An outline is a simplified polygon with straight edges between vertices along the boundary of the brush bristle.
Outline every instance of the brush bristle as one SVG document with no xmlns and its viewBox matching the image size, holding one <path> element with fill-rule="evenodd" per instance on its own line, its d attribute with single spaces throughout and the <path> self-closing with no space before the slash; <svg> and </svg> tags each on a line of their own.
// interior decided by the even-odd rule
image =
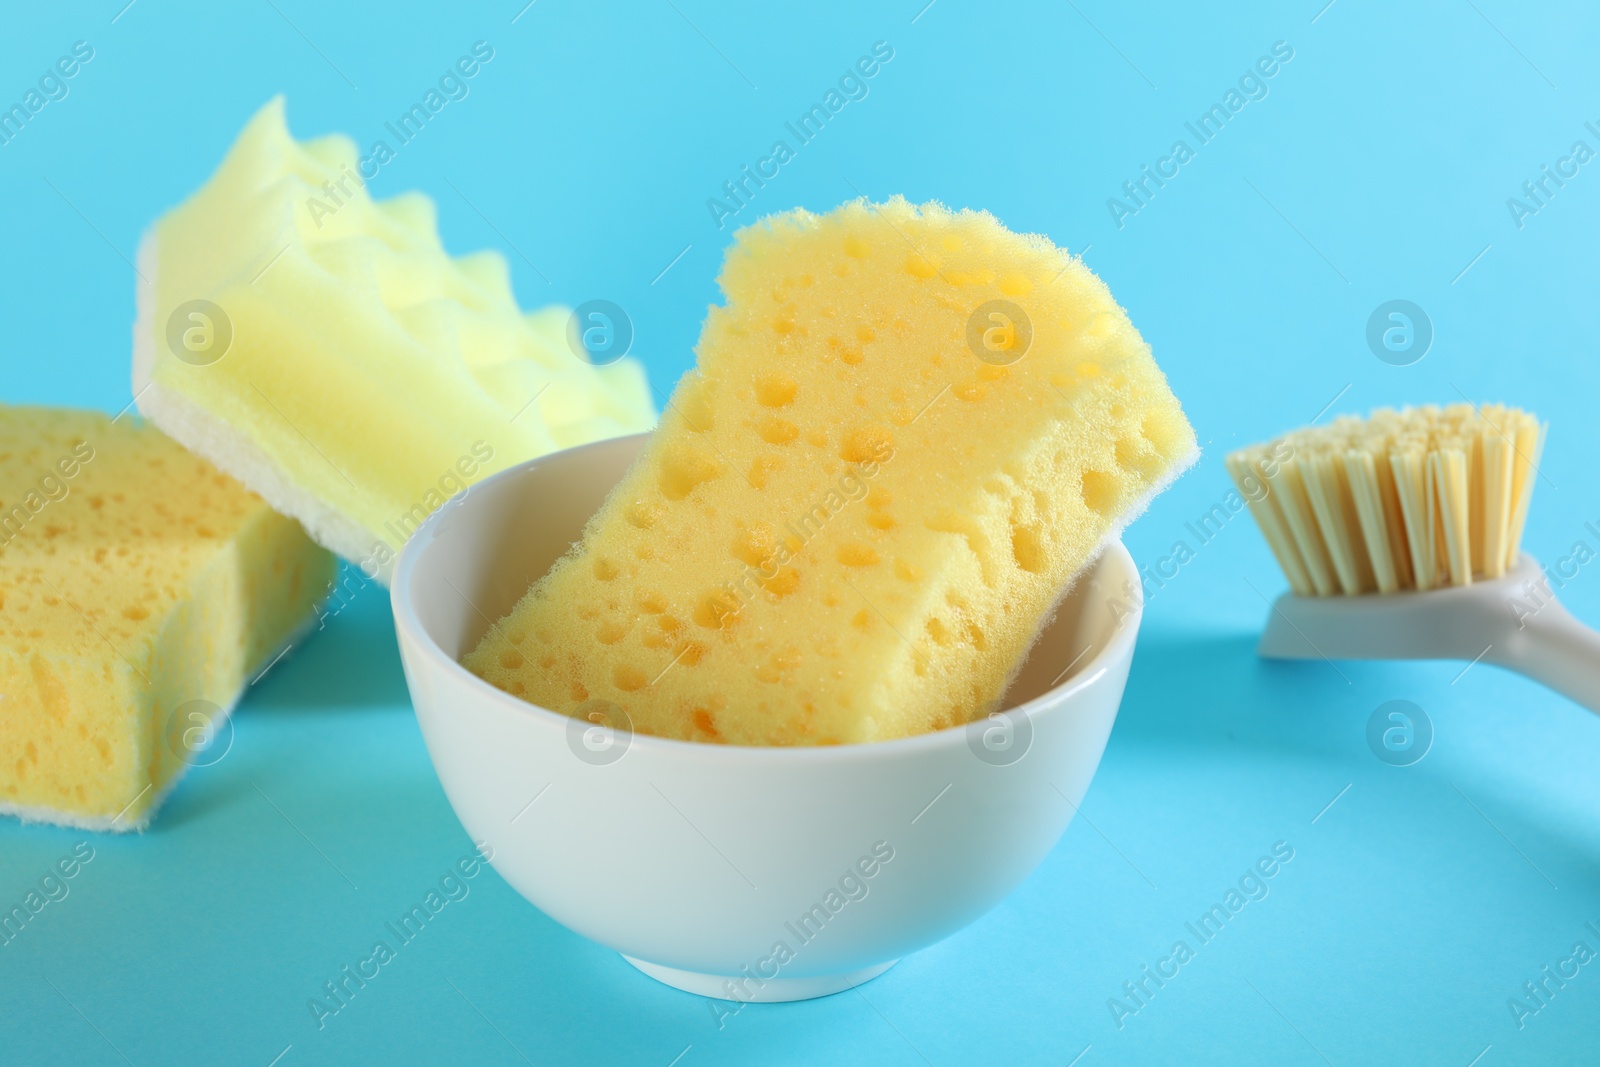
<svg viewBox="0 0 1600 1067">
<path fill-rule="evenodd" d="M 1456 405 L 1375 410 L 1370 417 L 1340 416 L 1327 426 L 1306 428 L 1230 453 L 1225 462 L 1296 594 L 1304 596 L 1423 590 L 1500 576 L 1516 562 L 1545 429 L 1532 414 L 1502 405 Z"/>
</svg>

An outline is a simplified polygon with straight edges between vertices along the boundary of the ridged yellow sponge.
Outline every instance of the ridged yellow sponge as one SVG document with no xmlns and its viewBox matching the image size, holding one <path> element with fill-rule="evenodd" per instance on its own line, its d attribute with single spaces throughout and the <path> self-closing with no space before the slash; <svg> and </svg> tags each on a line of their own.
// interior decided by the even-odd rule
<svg viewBox="0 0 1600 1067">
<path fill-rule="evenodd" d="M 131 415 L 115 420 L 90 412 L 0 406 L 0 813 L 94 829 L 141 829 L 186 766 L 197 760 L 250 679 L 307 619 L 334 575 L 335 559 L 308 539 L 298 523 L 273 511 L 258 497 Z"/>
<path fill-rule="evenodd" d="M 551 709 L 596 720 L 622 716 L 641 732 L 681 739 L 751 745 L 863 743 L 948 727 L 992 709 L 1059 596 L 1144 503 L 1197 455 L 1195 437 L 1149 350 L 1103 283 L 1079 261 L 1041 237 L 1012 234 L 988 215 L 896 200 L 883 205 L 854 202 L 822 216 L 796 210 L 740 231 L 720 278 L 727 305 L 710 309 L 697 350 L 697 366 L 677 386 L 660 428 L 571 552 L 554 566 L 463 662 L 490 683 Z"/>
<path fill-rule="evenodd" d="M 584 319 L 600 350 L 568 340 L 570 313 L 559 306 L 524 314 L 512 294 L 506 260 L 492 251 L 451 259 L 440 244 L 433 200 L 414 192 L 378 203 L 368 195 L 353 141 L 338 135 L 298 144 L 287 131 L 281 97 L 254 116 L 208 184 L 153 225 L 141 248 L 132 382 L 140 411 L 165 432 L 303 523 L 312 537 L 386 583 L 398 550 L 429 513 L 466 485 L 507 466 L 568 446 L 650 428 L 655 416 L 643 371 L 632 359 L 605 363 L 632 326 L 607 319 Z"/>
</svg>

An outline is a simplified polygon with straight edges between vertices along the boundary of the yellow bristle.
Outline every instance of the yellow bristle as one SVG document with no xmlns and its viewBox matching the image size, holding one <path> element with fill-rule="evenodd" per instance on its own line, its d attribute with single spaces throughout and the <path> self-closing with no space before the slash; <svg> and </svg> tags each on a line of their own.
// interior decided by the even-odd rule
<svg viewBox="0 0 1600 1067">
<path fill-rule="evenodd" d="M 1291 588 L 1300 595 L 1311 595 L 1314 591 L 1309 571 L 1277 506 L 1277 500 L 1266 488 L 1265 480 L 1271 459 L 1267 456 L 1255 454 L 1253 450 L 1245 450 L 1226 456 L 1226 463 L 1232 477 L 1245 491 L 1245 499 L 1290 582 Z"/>
<path fill-rule="evenodd" d="M 1467 456 L 1460 447 L 1446 447 L 1429 452 L 1430 476 L 1436 488 L 1436 507 L 1443 540 L 1450 584 L 1463 585 L 1471 583 L 1470 549 L 1471 529 L 1469 509 L 1469 485 Z"/>
<path fill-rule="evenodd" d="M 1342 415 L 1326 427 L 1307 428 L 1231 453 L 1226 463 L 1294 591 L 1301 596 L 1432 589 L 1442 584 L 1467 585 L 1476 577 L 1498 578 L 1516 563 L 1528 509 L 1543 431 L 1534 415 L 1502 405 L 1457 405 L 1374 411 L 1368 419 Z"/>
<path fill-rule="evenodd" d="M 1512 450 L 1516 460 L 1513 466 L 1511 491 L 1512 513 L 1508 528 L 1506 551 L 1509 566 L 1516 558 L 1531 499 L 1533 478 L 1537 471 L 1544 440 L 1544 427 L 1531 417 L 1525 416 L 1513 420 L 1516 429 L 1510 433 Z"/>
<path fill-rule="evenodd" d="M 1290 462 L 1281 468 L 1278 476 L 1268 481 L 1269 487 L 1281 482 L 1284 493 L 1278 504 L 1301 557 L 1305 562 L 1316 593 L 1325 596 L 1335 591 L 1336 583 L 1333 565 L 1325 542 L 1317 530 L 1315 514 L 1309 499 L 1302 472 L 1297 464 Z"/>
<path fill-rule="evenodd" d="M 1426 451 L 1413 443 L 1398 445 L 1388 456 L 1401 506 L 1402 520 L 1412 563 L 1414 587 L 1421 590 L 1434 588 L 1438 571 L 1432 522 L 1433 500 L 1432 482 L 1428 474 Z"/>
</svg>

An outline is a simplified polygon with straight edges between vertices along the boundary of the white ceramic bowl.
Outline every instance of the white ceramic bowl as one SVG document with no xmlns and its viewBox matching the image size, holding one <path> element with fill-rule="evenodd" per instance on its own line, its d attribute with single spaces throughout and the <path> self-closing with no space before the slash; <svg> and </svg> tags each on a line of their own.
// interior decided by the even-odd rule
<svg viewBox="0 0 1600 1067">
<path fill-rule="evenodd" d="M 542 709 L 491 687 L 457 662 L 573 542 L 629 465 L 644 437 L 635 435 L 535 459 L 488 479 L 436 513 L 409 541 L 393 573 L 392 602 L 407 681 L 431 759 L 457 816 L 472 838 L 491 847 L 493 866 L 529 901 L 570 929 L 618 951 L 651 977 L 699 995 L 773 1002 L 826 995 L 874 977 L 906 954 L 945 938 L 988 911 L 1026 878 L 1061 837 L 1097 768 L 1123 692 L 1139 621 L 1137 601 L 1119 625 L 1110 604 L 1140 587 L 1134 563 L 1118 542 L 1081 579 L 1039 639 L 997 717 L 927 735 L 864 745 L 817 748 L 732 747 L 628 735 Z"/>
</svg>

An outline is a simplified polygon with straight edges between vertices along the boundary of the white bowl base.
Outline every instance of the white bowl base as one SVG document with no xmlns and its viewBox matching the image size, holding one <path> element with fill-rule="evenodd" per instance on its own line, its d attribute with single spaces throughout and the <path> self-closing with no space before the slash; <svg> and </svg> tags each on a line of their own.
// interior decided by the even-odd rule
<svg viewBox="0 0 1600 1067">
<path fill-rule="evenodd" d="M 758 988 L 755 980 L 687 971 L 658 965 L 622 954 L 624 959 L 646 975 L 669 986 L 697 995 L 725 1000 L 740 1000 L 759 1003 L 780 1003 L 818 998 L 831 995 L 862 984 L 884 973 L 899 960 L 892 960 L 857 971 L 831 975 L 766 979 Z M 727 987 L 734 982 L 734 988 L 743 991 L 738 995 Z"/>
</svg>

